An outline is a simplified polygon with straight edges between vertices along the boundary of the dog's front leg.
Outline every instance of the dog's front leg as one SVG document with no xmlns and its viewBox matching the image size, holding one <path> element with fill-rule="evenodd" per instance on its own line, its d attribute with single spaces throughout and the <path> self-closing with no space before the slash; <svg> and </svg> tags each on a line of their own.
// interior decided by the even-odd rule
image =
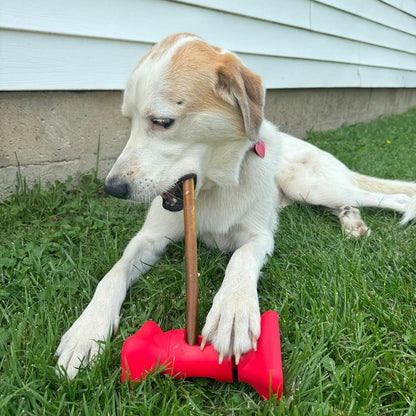
<svg viewBox="0 0 416 416">
<path fill-rule="evenodd" d="M 169 213 L 153 203 L 143 227 L 127 246 L 121 258 L 104 277 L 97 286 L 94 296 L 84 311 L 62 338 L 57 350 L 59 371 L 66 373 L 69 379 L 74 378 L 78 372 L 79 368 L 89 362 L 99 353 L 100 345 L 97 341 L 105 341 L 110 334 L 116 332 L 118 328 L 120 309 L 128 288 L 139 276 L 147 271 L 151 265 L 155 264 L 163 253 L 169 241 L 181 239 L 183 232 L 183 221 L 181 215 Z"/>
<path fill-rule="evenodd" d="M 272 253 L 274 243 L 272 235 L 268 236 L 264 235 L 253 238 L 234 252 L 227 267 L 222 285 L 214 298 L 212 307 L 207 316 L 205 325 L 202 332 L 203 341 L 201 347 L 202 349 L 207 341 L 211 343 L 219 354 L 221 363 L 224 356 L 234 355 L 237 365 L 242 354 L 257 346 L 257 340 L 260 335 L 260 315 L 257 291 L 257 283 L 261 268 L 266 260 L 266 256 Z"/>
</svg>

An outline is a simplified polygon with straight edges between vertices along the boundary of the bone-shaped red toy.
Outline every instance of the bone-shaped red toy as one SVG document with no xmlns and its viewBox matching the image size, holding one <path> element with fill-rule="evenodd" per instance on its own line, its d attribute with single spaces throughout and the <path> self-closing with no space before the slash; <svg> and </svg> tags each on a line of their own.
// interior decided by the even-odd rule
<svg viewBox="0 0 416 416">
<path fill-rule="evenodd" d="M 242 356 L 237 367 L 230 358 L 226 358 L 219 365 L 219 357 L 212 345 L 207 344 L 202 352 L 200 348 L 201 337 L 199 336 L 198 345 L 189 345 L 186 341 L 185 330 L 171 330 L 164 333 L 154 321 L 147 321 L 137 333 L 127 339 L 124 343 L 122 353 L 123 382 L 128 381 L 143 381 L 147 374 L 159 367 L 165 369 L 161 372 L 176 378 L 198 377 L 212 378 L 222 382 L 233 382 L 233 369 L 237 370 L 238 380 L 249 384 L 257 391 L 262 398 L 268 400 L 274 395 L 280 397 L 282 393 L 283 379 L 281 361 L 278 316 L 274 311 L 268 311 L 261 316 L 261 334 L 257 346 L 257 351 L 252 350 Z"/>
<path fill-rule="evenodd" d="M 257 351 L 252 350 L 240 357 L 239 365 L 235 364 L 233 359 L 225 358 L 220 365 L 218 354 L 210 344 L 206 344 L 202 352 L 200 346 L 202 338 L 197 336 L 197 276 L 196 225 L 194 199 L 194 184 L 193 178 L 183 181 L 185 240 L 186 283 L 187 287 L 186 330 L 172 330 L 164 333 L 154 321 L 147 321 L 136 334 L 130 337 L 124 342 L 122 350 L 122 382 L 142 382 L 148 374 L 160 367 L 164 369 L 162 373 L 178 378 L 197 377 L 213 378 L 221 382 L 231 382 L 236 369 L 239 381 L 247 383 L 253 387 L 263 399 L 270 399 L 274 396 L 280 398 L 283 386 L 278 315 L 273 311 L 268 311 L 261 316 L 261 334 L 257 344 Z"/>
</svg>

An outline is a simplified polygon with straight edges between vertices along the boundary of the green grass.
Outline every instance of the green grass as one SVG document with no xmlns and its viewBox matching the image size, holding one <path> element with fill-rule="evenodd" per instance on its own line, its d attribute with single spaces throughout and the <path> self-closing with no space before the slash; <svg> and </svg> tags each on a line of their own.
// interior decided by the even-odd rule
<svg viewBox="0 0 416 416">
<path fill-rule="evenodd" d="M 173 245 L 158 265 L 129 291 L 123 307 L 119 333 L 106 345 L 104 353 L 95 366 L 85 369 L 70 383 L 56 377 L 54 353 L 61 337 L 88 303 L 98 282 L 119 257 L 126 244 L 143 223 L 146 208 L 104 196 L 101 182 L 92 175 L 82 176 L 78 185 L 71 181 L 27 189 L 21 177 L 16 193 L 0 205 L 0 415 L 9 415 L 284 415 L 416 415 L 416 226 L 399 227 L 397 214 L 376 209 L 363 209 L 363 217 L 372 230 L 372 235 L 357 241 L 344 238 L 336 218 L 317 208 L 297 205 L 289 207 L 281 213 L 275 253 L 264 269 L 259 285 L 261 311 L 273 309 L 279 313 L 285 385 L 280 407 L 262 401 L 250 386 L 238 383 L 222 384 L 206 379 L 174 380 L 156 375 L 150 376 L 146 382 L 131 389 L 121 384 L 120 354 L 123 341 L 149 319 L 157 321 L 164 330 L 185 327 L 185 305 L 183 244 Z M 333 153 L 355 170 L 371 175 L 416 180 L 416 108 L 399 116 L 384 117 L 368 124 L 359 124 L 323 133 L 311 132 L 306 139 Z M 221 282 L 229 255 L 199 246 L 200 268 L 200 327 Z"/>
</svg>

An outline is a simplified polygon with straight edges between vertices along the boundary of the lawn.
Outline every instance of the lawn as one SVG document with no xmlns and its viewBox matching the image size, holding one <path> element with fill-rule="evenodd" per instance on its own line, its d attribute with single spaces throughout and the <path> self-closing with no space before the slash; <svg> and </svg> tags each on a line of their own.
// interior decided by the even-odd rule
<svg viewBox="0 0 416 416">
<path fill-rule="evenodd" d="M 265 267 L 259 285 L 260 311 L 273 310 L 279 312 L 284 376 L 284 393 L 279 405 L 262 401 L 250 386 L 237 383 L 223 384 L 207 379 L 177 380 L 155 375 L 131 389 L 121 383 L 120 353 L 123 341 L 149 319 L 155 320 L 165 330 L 185 327 L 185 305 L 183 244 L 172 245 L 160 263 L 131 288 L 123 305 L 119 333 L 107 343 L 103 354 L 93 367 L 83 369 L 75 380 L 68 382 L 56 376 L 54 354 L 60 338 L 88 303 L 99 280 L 118 259 L 127 243 L 143 223 L 147 206 L 120 201 L 104 195 L 102 182 L 91 173 L 74 180 L 28 189 L 22 177 L 14 194 L 0 205 L 0 314 L 0 415 L 292 415 L 416 415 L 416 226 L 400 227 L 398 214 L 377 209 L 363 209 L 363 218 L 372 231 L 371 236 L 357 240 L 345 239 L 336 218 L 318 208 L 297 205 L 286 208 L 281 214 L 274 255 Z M 416 108 L 401 115 L 384 117 L 368 124 L 359 124 L 325 132 L 310 132 L 305 139 L 334 154 L 353 169 L 369 175 L 416 180 Z M 199 323 L 201 328 L 215 292 L 219 288 L 229 255 L 199 245 L 200 288 Z"/>
</svg>

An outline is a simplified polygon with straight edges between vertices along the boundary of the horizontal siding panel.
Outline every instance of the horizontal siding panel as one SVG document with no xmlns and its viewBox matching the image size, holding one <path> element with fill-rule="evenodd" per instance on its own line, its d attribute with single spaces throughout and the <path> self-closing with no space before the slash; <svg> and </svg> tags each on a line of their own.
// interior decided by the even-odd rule
<svg viewBox="0 0 416 416">
<path fill-rule="evenodd" d="M 415 17 L 416 17 L 416 1 L 412 0 L 380 0 L 398 9 Z"/>
<path fill-rule="evenodd" d="M 243 62 L 255 72 L 261 74 L 265 88 L 333 88 L 350 87 L 377 88 L 416 87 L 416 72 L 396 70 L 338 63 L 327 63 L 319 61 L 302 61 L 294 59 L 271 57 L 256 57 L 252 55 L 239 54 Z"/>
<path fill-rule="evenodd" d="M 382 68 L 378 68 L 375 70 L 371 67 L 361 66 L 358 68 L 361 82 L 360 83 L 360 87 L 372 87 L 377 88 L 390 87 L 394 87 L 394 84 L 409 88 L 416 87 L 416 72 L 398 71 L 390 71 L 386 69 Z"/>
<path fill-rule="evenodd" d="M 64 84 L 68 90 L 101 89 L 123 89 L 128 76 L 139 60 L 150 49 L 150 44 L 88 38 L 79 42 L 78 38 L 73 37 L 23 32 L 3 31 L 1 34 L 4 44 L 0 51 L 0 90 L 60 90 Z M 386 70 L 374 67 L 365 67 L 356 65 L 265 56 L 257 56 L 250 54 L 239 54 L 245 64 L 262 76 L 265 87 L 270 88 L 359 87 L 393 87 L 416 86 L 416 71 L 412 73 L 400 70 Z M 13 71 L 7 70 L 14 67 Z"/>
<path fill-rule="evenodd" d="M 312 0 L 314 1 L 332 6 L 339 9 L 365 18 L 372 21 L 377 22 L 389 27 L 394 28 L 413 35 L 416 35 L 416 26 L 414 17 L 395 8 L 386 3 L 376 0 Z"/>
<path fill-rule="evenodd" d="M 104 14 L 114 15 L 115 11 L 111 8 L 104 12 L 103 2 L 96 0 L 81 3 L 81 0 L 72 0 L 67 14 L 60 13 L 56 16 L 61 18 L 52 19 L 52 15 L 42 14 L 50 0 L 39 0 L 34 7 L 44 3 L 44 8 L 33 10 L 29 13 L 37 13 L 36 18 L 23 18 L 20 12 L 19 22 L 15 21 L 12 26 L 19 26 L 26 30 L 48 32 L 88 37 L 102 37 L 132 41 L 155 42 L 173 32 L 188 31 L 199 35 L 211 43 L 226 47 L 238 53 L 245 53 L 339 62 L 411 70 L 416 68 L 416 55 L 353 41 L 337 37 L 329 37 L 323 34 L 255 19 L 170 2 L 156 1 L 144 1 L 134 4 L 142 4 L 141 13 L 131 13 L 128 19 L 124 20 L 127 7 L 123 9 L 123 19 L 116 19 L 114 23 L 109 22 L 104 24 Z M 82 4 L 90 6 L 95 2 L 101 12 L 91 24 L 88 10 L 82 10 Z M 10 17 L 0 20 L 0 25 L 11 28 L 12 24 L 8 23 Z"/>
<path fill-rule="evenodd" d="M 123 89 L 130 73 L 136 66 L 140 57 L 144 55 L 150 48 L 149 44 L 132 43 L 89 38 L 81 39 L 73 37 L 24 32 L 2 31 L 0 34 L 2 41 L 0 52 L 0 90 L 52 90 Z"/>
<path fill-rule="evenodd" d="M 330 88 L 342 87 L 347 85 L 353 87 L 360 87 L 360 80 L 359 73 L 356 65 L 336 63 L 327 64 L 320 61 L 303 61 L 295 59 L 263 56 L 257 57 L 250 55 L 241 54 L 240 56 L 244 63 L 255 72 L 261 74 L 265 86 L 273 85 L 273 88 L 318 88 L 324 86 Z"/>
</svg>

